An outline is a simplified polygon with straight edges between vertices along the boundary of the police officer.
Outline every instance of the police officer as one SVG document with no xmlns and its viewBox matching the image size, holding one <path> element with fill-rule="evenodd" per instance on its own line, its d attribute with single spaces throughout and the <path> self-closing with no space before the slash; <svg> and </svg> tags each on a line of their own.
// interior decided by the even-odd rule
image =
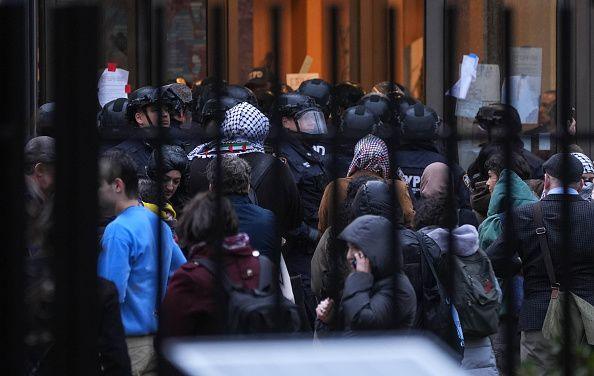
<svg viewBox="0 0 594 376">
<path fill-rule="evenodd" d="M 256 97 L 253 91 L 246 87 L 239 85 L 227 85 L 224 90 L 224 96 L 230 97 L 238 100 L 238 103 L 246 102 L 251 104 L 251 105 L 258 108 L 258 102 Z"/>
<path fill-rule="evenodd" d="M 143 87 L 132 92 L 129 96 L 125 114 L 130 128 L 130 137 L 126 140 L 115 146 L 112 149 L 123 151 L 130 155 L 136 163 L 138 176 L 143 178 L 146 177 L 146 167 L 153 149 L 152 142 L 150 138 L 150 128 L 160 125 L 164 127 L 169 127 L 170 123 L 169 114 L 166 107 L 162 107 L 157 88 L 152 87 Z"/>
<path fill-rule="evenodd" d="M 323 112 L 312 98 L 296 93 L 287 93 L 279 96 L 275 104 L 275 119 L 282 127 L 279 139 L 278 150 L 279 157 L 286 162 L 289 167 L 300 194 L 301 202 L 303 209 L 303 221 L 299 227 L 287 235 L 287 239 L 285 256 L 289 272 L 294 275 L 300 275 L 307 302 L 306 305 L 312 318 L 315 311 L 315 302 L 310 287 L 310 267 L 311 259 L 319 238 L 318 226 L 318 210 L 325 187 L 329 179 L 322 155 L 313 149 L 312 145 L 328 132 Z"/>
<path fill-rule="evenodd" d="M 185 84 L 173 83 L 161 87 L 158 92 L 160 99 L 161 108 L 167 111 L 170 115 L 170 126 L 166 133 L 172 143 L 177 145 L 189 152 L 198 144 L 203 140 L 200 132 L 200 128 L 193 123 L 193 116 L 191 108 L 192 104 L 192 92 Z"/>
<path fill-rule="evenodd" d="M 323 156 L 325 164 L 329 164 L 332 159 L 331 153 L 333 138 L 337 135 L 339 122 L 335 123 L 330 117 L 330 110 L 332 85 L 321 79 L 312 79 L 302 82 L 297 91 L 300 94 L 312 98 L 322 111 L 324 113 L 327 131 L 325 135 L 317 138 L 316 143 L 312 145 L 312 146 L 316 152 Z"/>
<path fill-rule="evenodd" d="M 470 187 L 475 188 L 479 183 L 488 180 L 488 172 L 485 166 L 486 161 L 495 153 L 504 153 L 507 145 L 511 145 L 511 151 L 522 155 L 531 168 L 532 174 L 531 179 L 542 179 L 544 175 L 542 167 L 544 161 L 524 148 L 523 143 L 520 137 L 522 130 L 522 126 L 520 117 L 517 111 L 513 106 L 501 103 L 497 103 L 486 106 L 480 108 L 475 118 L 475 124 L 482 130 L 487 133 L 488 143 L 481 145 L 481 149 L 476 159 L 468 168 L 468 176 L 470 179 Z"/>
<path fill-rule="evenodd" d="M 128 103 L 128 99 L 124 98 L 119 98 L 105 104 L 100 113 L 98 119 L 98 128 L 101 141 L 99 149 L 100 154 L 109 149 L 117 145 L 121 142 L 126 139 L 129 134 L 130 127 L 126 118 L 126 112 Z"/>
<path fill-rule="evenodd" d="M 412 96 L 408 89 L 402 85 L 389 81 L 385 81 L 374 85 L 371 91 L 374 93 L 380 93 L 385 95 L 394 102 L 398 102 L 401 98 L 406 97 L 412 97 Z"/>
<path fill-rule="evenodd" d="M 438 134 L 440 123 L 438 115 L 431 109 L 420 103 L 417 103 L 407 109 L 401 119 L 401 127 L 400 144 L 394 154 L 394 165 L 399 166 L 403 174 L 403 178 L 408 184 L 416 198 L 420 199 L 420 183 L 423 172 L 428 165 L 437 162 L 449 164 L 453 171 L 453 189 L 458 201 L 458 208 L 470 208 L 469 191 L 464 181 L 464 170 L 456 164 L 448 162 L 447 158 L 439 152 L 435 144 Z"/>
</svg>

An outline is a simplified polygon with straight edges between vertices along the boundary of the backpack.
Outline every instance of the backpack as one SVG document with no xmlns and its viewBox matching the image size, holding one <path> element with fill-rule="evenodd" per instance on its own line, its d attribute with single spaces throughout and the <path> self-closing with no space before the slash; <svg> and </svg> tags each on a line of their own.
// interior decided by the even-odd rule
<svg viewBox="0 0 594 376">
<path fill-rule="evenodd" d="M 459 355 L 463 355 L 464 351 L 464 340 L 461 331 L 457 322 L 457 316 L 449 295 L 439 278 L 434 265 L 436 259 L 428 247 L 434 246 L 438 249 L 437 245 L 430 237 L 418 232 L 414 232 L 420 247 L 420 269 L 422 288 L 421 296 L 417 296 L 417 300 L 420 300 L 421 312 L 421 328 L 430 331 L 447 344 Z M 441 249 L 437 254 L 441 255 Z"/>
<path fill-rule="evenodd" d="M 292 333 L 300 331 L 301 323 L 298 309 L 296 305 L 284 297 L 280 291 L 273 291 L 271 281 L 273 265 L 267 258 L 260 256 L 260 280 L 258 289 L 247 289 L 233 283 L 224 272 L 220 280 L 227 296 L 227 309 L 226 332 L 232 334 Z M 197 261 L 212 274 L 216 275 L 216 266 L 214 262 L 208 259 L 201 258 Z"/>
<path fill-rule="evenodd" d="M 451 255 L 449 271 L 452 275 L 452 300 L 458 310 L 464 334 L 469 337 L 482 338 L 496 333 L 498 329 L 501 292 L 497 287 L 497 282 L 489 258 L 480 248 L 475 254 L 468 256 Z"/>
</svg>

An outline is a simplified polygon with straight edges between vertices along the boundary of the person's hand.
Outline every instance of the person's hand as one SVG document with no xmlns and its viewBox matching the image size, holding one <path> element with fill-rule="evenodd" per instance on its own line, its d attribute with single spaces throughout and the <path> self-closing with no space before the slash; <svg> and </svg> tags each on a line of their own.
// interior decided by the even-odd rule
<svg viewBox="0 0 594 376">
<path fill-rule="evenodd" d="M 326 324 L 328 324 L 333 314 L 334 302 L 332 299 L 328 298 L 319 303 L 319 304 L 316 309 L 316 314 L 318 319 Z"/>
<path fill-rule="evenodd" d="M 356 266 L 355 270 L 360 272 L 371 273 L 371 267 L 369 259 L 366 257 L 364 253 L 360 252 L 356 253 L 355 254 Z"/>
</svg>

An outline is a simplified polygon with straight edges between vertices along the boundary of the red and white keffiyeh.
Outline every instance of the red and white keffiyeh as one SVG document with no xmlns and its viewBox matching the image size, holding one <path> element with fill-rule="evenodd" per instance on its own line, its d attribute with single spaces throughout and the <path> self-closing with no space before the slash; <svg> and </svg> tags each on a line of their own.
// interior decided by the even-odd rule
<svg viewBox="0 0 594 376">
<path fill-rule="evenodd" d="M 384 141 L 373 135 L 367 135 L 359 141 L 357 143 L 354 150 L 354 157 L 348 170 L 347 177 L 353 175 L 356 171 L 365 170 L 375 172 L 385 179 L 389 178 L 390 174 L 390 161 L 388 148 Z"/>
</svg>

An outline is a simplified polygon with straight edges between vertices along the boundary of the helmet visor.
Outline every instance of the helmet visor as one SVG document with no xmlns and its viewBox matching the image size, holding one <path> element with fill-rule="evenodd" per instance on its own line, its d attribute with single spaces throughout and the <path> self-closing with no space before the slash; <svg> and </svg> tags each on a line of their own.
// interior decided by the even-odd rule
<svg viewBox="0 0 594 376">
<path fill-rule="evenodd" d="M 295 120 L 297 124 L 299 131 L 303 133 L 314 135 L 324 135 L 328 133 L 327 128 L 325 120 L 324 115 L 320 110 L 316 109 L 308 109 L 295 114 Z"/>
</svg>

